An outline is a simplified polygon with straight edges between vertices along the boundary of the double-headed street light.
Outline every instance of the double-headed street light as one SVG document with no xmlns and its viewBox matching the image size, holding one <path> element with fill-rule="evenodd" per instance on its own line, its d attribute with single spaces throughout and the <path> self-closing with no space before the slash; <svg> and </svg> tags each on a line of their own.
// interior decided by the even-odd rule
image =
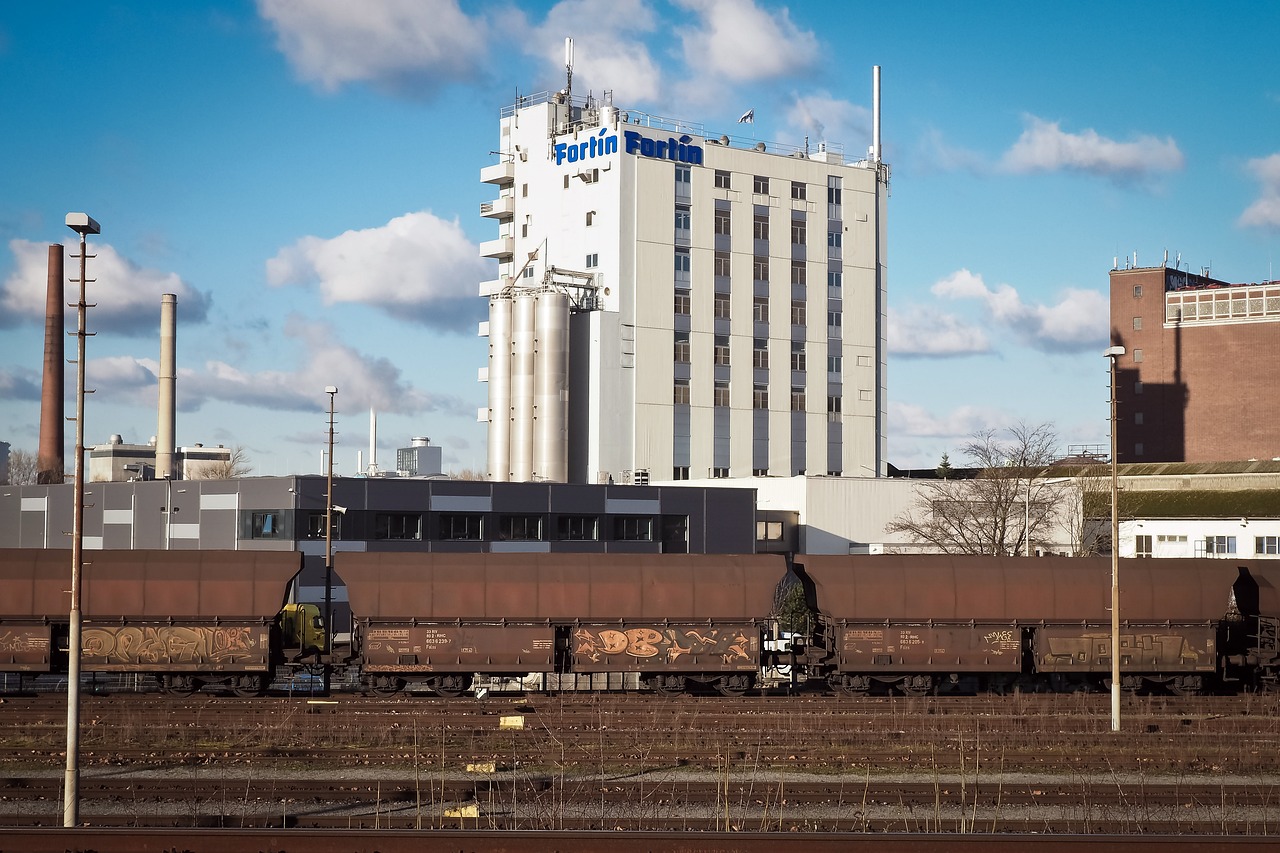
<svg viewBox="0 0 1280 853">
<path fill-rule="evenodd" d="M 1112 557 L 1111 590 L 1112 629 L 1111 646 L 1111 686 L 1112 732 L 1120 732 L 1120 694 L 1121 686 L 1120 663 L 1120 618 L 1119 569 L 1118 478 L 1117 447 L 1117 406 L 1116 383 L 1117 359 L 1127 353 L 1124 346 L 1116 345 L 1107 349 L 1103 354 L 1109 360 L 1110 380 L 1111 491 L 1111 549 Z"/>
</svg>

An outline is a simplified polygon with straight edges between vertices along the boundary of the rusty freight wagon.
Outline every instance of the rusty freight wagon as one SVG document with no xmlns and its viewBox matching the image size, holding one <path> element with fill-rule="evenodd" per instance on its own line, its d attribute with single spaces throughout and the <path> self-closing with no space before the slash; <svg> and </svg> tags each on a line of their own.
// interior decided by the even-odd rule
<svg viewBox="0 0 1280 853">
<path fill-rule="evenodd" d="M 761 664 L 762 642 L 777 585 L 787 568 L 778 556 L 727 556 L 607 554 L 485 554 L 340 552 L 335 567 L 346 585 L 353 616 L 352 662 L 361 668 L 365 689 L 388 694 L 411 686 L 454 696 L 469 688 L 474 675 L 520 677 L 535 673 L 552 675 L 635 673 L 652 689 L 667 693 L 684 691 L 690 682 L 709 684 L 728 694 L 742 693 L 754 683 Z"/>
<path fill-rule="evenodd" d="M 1024 688 L 1089 689 L 1108 685 L 1111 665 L 1110 560 L 1050 557 L 1036 559 L 945 555 L 887 555 L 863 557 L 801 557 L 802 573 L 810 580 L 826 631 L 826 674 L 833 688 L 853 694 L 887 686 L 911 695 L 942 689 Z M 1122 560 L 1120 655 L 1123 689 L 1134 689 L 1159 684 L 1178 692 L 1199 691 L 1217 679 L 1221 641 L 1233 617 L 1233 587 L 1242 573 L 1226 560 Z"/>
<path fill-rule="evenodd" d="M 81 672 L 123 672 L 154 675 L 169 693 L 189 693 L 207 684 L 226 687 L 243 696 L 263 691 L 276 664 L 302 653 L 300 648 L 290 652 L 281 641 L 277 619 L 293 578 L 301 567 L 301 555 L 295 552 L 141 551 L 85 551 L 82 575 Z M 69 626 L 70 551 L 10 550 L 0 555 L 6 590 L 17 591 L 0 604 L 0 635 L 13 652 L 0 652 L 0 669 L 40 672 L 66 672 Z"/>
</svg>

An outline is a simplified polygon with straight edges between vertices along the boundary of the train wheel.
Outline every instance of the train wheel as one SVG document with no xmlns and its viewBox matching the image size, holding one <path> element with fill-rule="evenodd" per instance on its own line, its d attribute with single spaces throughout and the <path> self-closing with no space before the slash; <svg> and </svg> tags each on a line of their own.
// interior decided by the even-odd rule
<svg viewBox="0 0 1280 853">
<path fill-rule="evenodd" d="M 1198 676 L 1181 676 L 1170 680 L 1166 685 L 1167 688 L 1171 694 L 1179 696 L 1199 695 L 1203 690 L 1203 684 L 1202 679 Z"/>
<path fill-rule="evenodd" d="M 753 682 L 753 677 L 747 673 L 721 676 L 715 683 L 716 688 L 723 696 L 736 697 L 744 695 L 751 687 Z"/>
<path fill-rule="evenodd" d="M 460 674 L 456 675 L 448 675 L 436 677 L 428 680 L 428 685 L 438 696 L 449 698 L 455 698 L 461 695 L 470 688 L 472 681 L 471 676 Z"/>
<path fill-rule="evenodd" d="M 918 697 L 928 695 L 933 689 L 934 685 L 933 676 L 909 676 L 897 685 L 899 690 L 906 696 Z"/>
<path fill-rule="evenodd" d="M 170 695 L 180 697 L 191 696 L 200 686 L 192 676 L 181 674 L 165 674 L 161 680 L 163 690 Z"/>
<path fill-rule="evenodd" d="M 394 695 L 400 691 L 404 685 L 402 680 L 393 676 L 379 676 L 375 677 L 370 677 L 366 682 L 365 689 L 374 695 L 382 697 L 386 697 Z"/>
<path fill-rule="evenodd" d="M 860 676 L 837 673 L 830 676 L 829 683 L 833 689 L 847 696 L 860 697 L 868 695 L 871 688 L 870 679 L 865 676 Z"/>
<path fill-rule="evenodd" d="M 664 696 L 677 696 L 686 693 L 686 677 L 679 675 L 653 675 L 646 680 L 648 685 L 654 692 Z"/>
<path fill-rule="evenodd" d="M 249 698 L 261 696 L 265 691 L 267 684 L 266 676 L 261 675 L 243 675 L 233 680 L 232 691 L 236 696 L 243 698 Z"/>
</svg>

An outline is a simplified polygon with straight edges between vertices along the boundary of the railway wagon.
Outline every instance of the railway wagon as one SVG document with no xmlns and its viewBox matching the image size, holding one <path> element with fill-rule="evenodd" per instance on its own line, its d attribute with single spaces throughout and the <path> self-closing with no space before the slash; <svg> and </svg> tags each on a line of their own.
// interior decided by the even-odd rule
<svg viewBox="0 0 1280 853">
<path fill-rule="evenodd" d="M 809 580 L 824 634 L 809 655 L 834 688 L 854 695 L 888 687 L 910 695 L 949 689 L 1094 689 L 1109 685 L 1111 667 L 1110 560 L 1089 558 L 1018 558 L 936 555 L 881 555 L 870 557 L 800 557 L 797 572 Z M 1217 684 L 1222 676 L 1221 655 L 1234 650 L 1242 660 L 1249 657 L 1250 629 L 1235 600 L 1238 587 L 1244 600 L 1257 583 L 1247 568 L 1226 560 L 1121 560 L 1120 686 L 1131 691 L 1159 684 L 1175 692 L 1196 692 Z"/>
<path fill-rule="evenodd" d="M 176 551 L 85 551 L 82 575 L 81 672 L 124 672 L 154 675 L 166 691 L 183 695 L 208 684 L 226 687 L 241 695 L 255 695 L 265 689 L 275 665 L 318 649 L 291 648 L 289 638 L 281 636 L 278 620 L 292 580 L 301 568 L 301 554 L 294 552 Z M 0 564 L 6 596 L 0 603 L 1 648 L 13 646 L 14 652 L 0 652 L 0 669 L 23 672 L 66 672 L 69 643 L 70 552 L 63 550 L 5 550 L 0 553 Z M 319 635 L 311 631 L 311 646 Z"/>
<path fill-rule="evenodd" d="M 788 569 L 782 557 L 766 555 L 730 556 L 611 554 L 536 554 L 340 552 L 334 566 L 346 585 L 354 622 L 350 662 L 360 668 L 365 689 L 380 693 L 426 688 L 443 695 L 457 695 L 471 686 L 473 676 L 520 677 L 533 673 L 554 674 L 637 673 L 647 687 L 662 693 L 682 692 L 692 683 L 708 684 L 729 695 L 745 693 L 756 681 L 776 588 Z"/>
</svg>

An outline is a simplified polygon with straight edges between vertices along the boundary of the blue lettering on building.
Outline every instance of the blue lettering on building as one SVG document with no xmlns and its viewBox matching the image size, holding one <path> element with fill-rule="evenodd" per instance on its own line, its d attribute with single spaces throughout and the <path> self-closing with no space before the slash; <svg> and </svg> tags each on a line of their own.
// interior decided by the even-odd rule
<svg viewBox="0 0 1280 853">
<path fill-rule="evenodd" d="M 701 146 L 692 143 L 692 138 L 687 135 L 660 140 L 648 138 L 635 131 L 624 131 L 626 153 L 651 158 L 693 165 L 703 165 L 703 150 Z M 599 133 L 581 141 L 555 143 L 553 150 L 556 165 L 579 162 L 618 153 L 618 138 L 616 133 L 610 133 L 607 128 L 602 128 Z"/>
</svg>

